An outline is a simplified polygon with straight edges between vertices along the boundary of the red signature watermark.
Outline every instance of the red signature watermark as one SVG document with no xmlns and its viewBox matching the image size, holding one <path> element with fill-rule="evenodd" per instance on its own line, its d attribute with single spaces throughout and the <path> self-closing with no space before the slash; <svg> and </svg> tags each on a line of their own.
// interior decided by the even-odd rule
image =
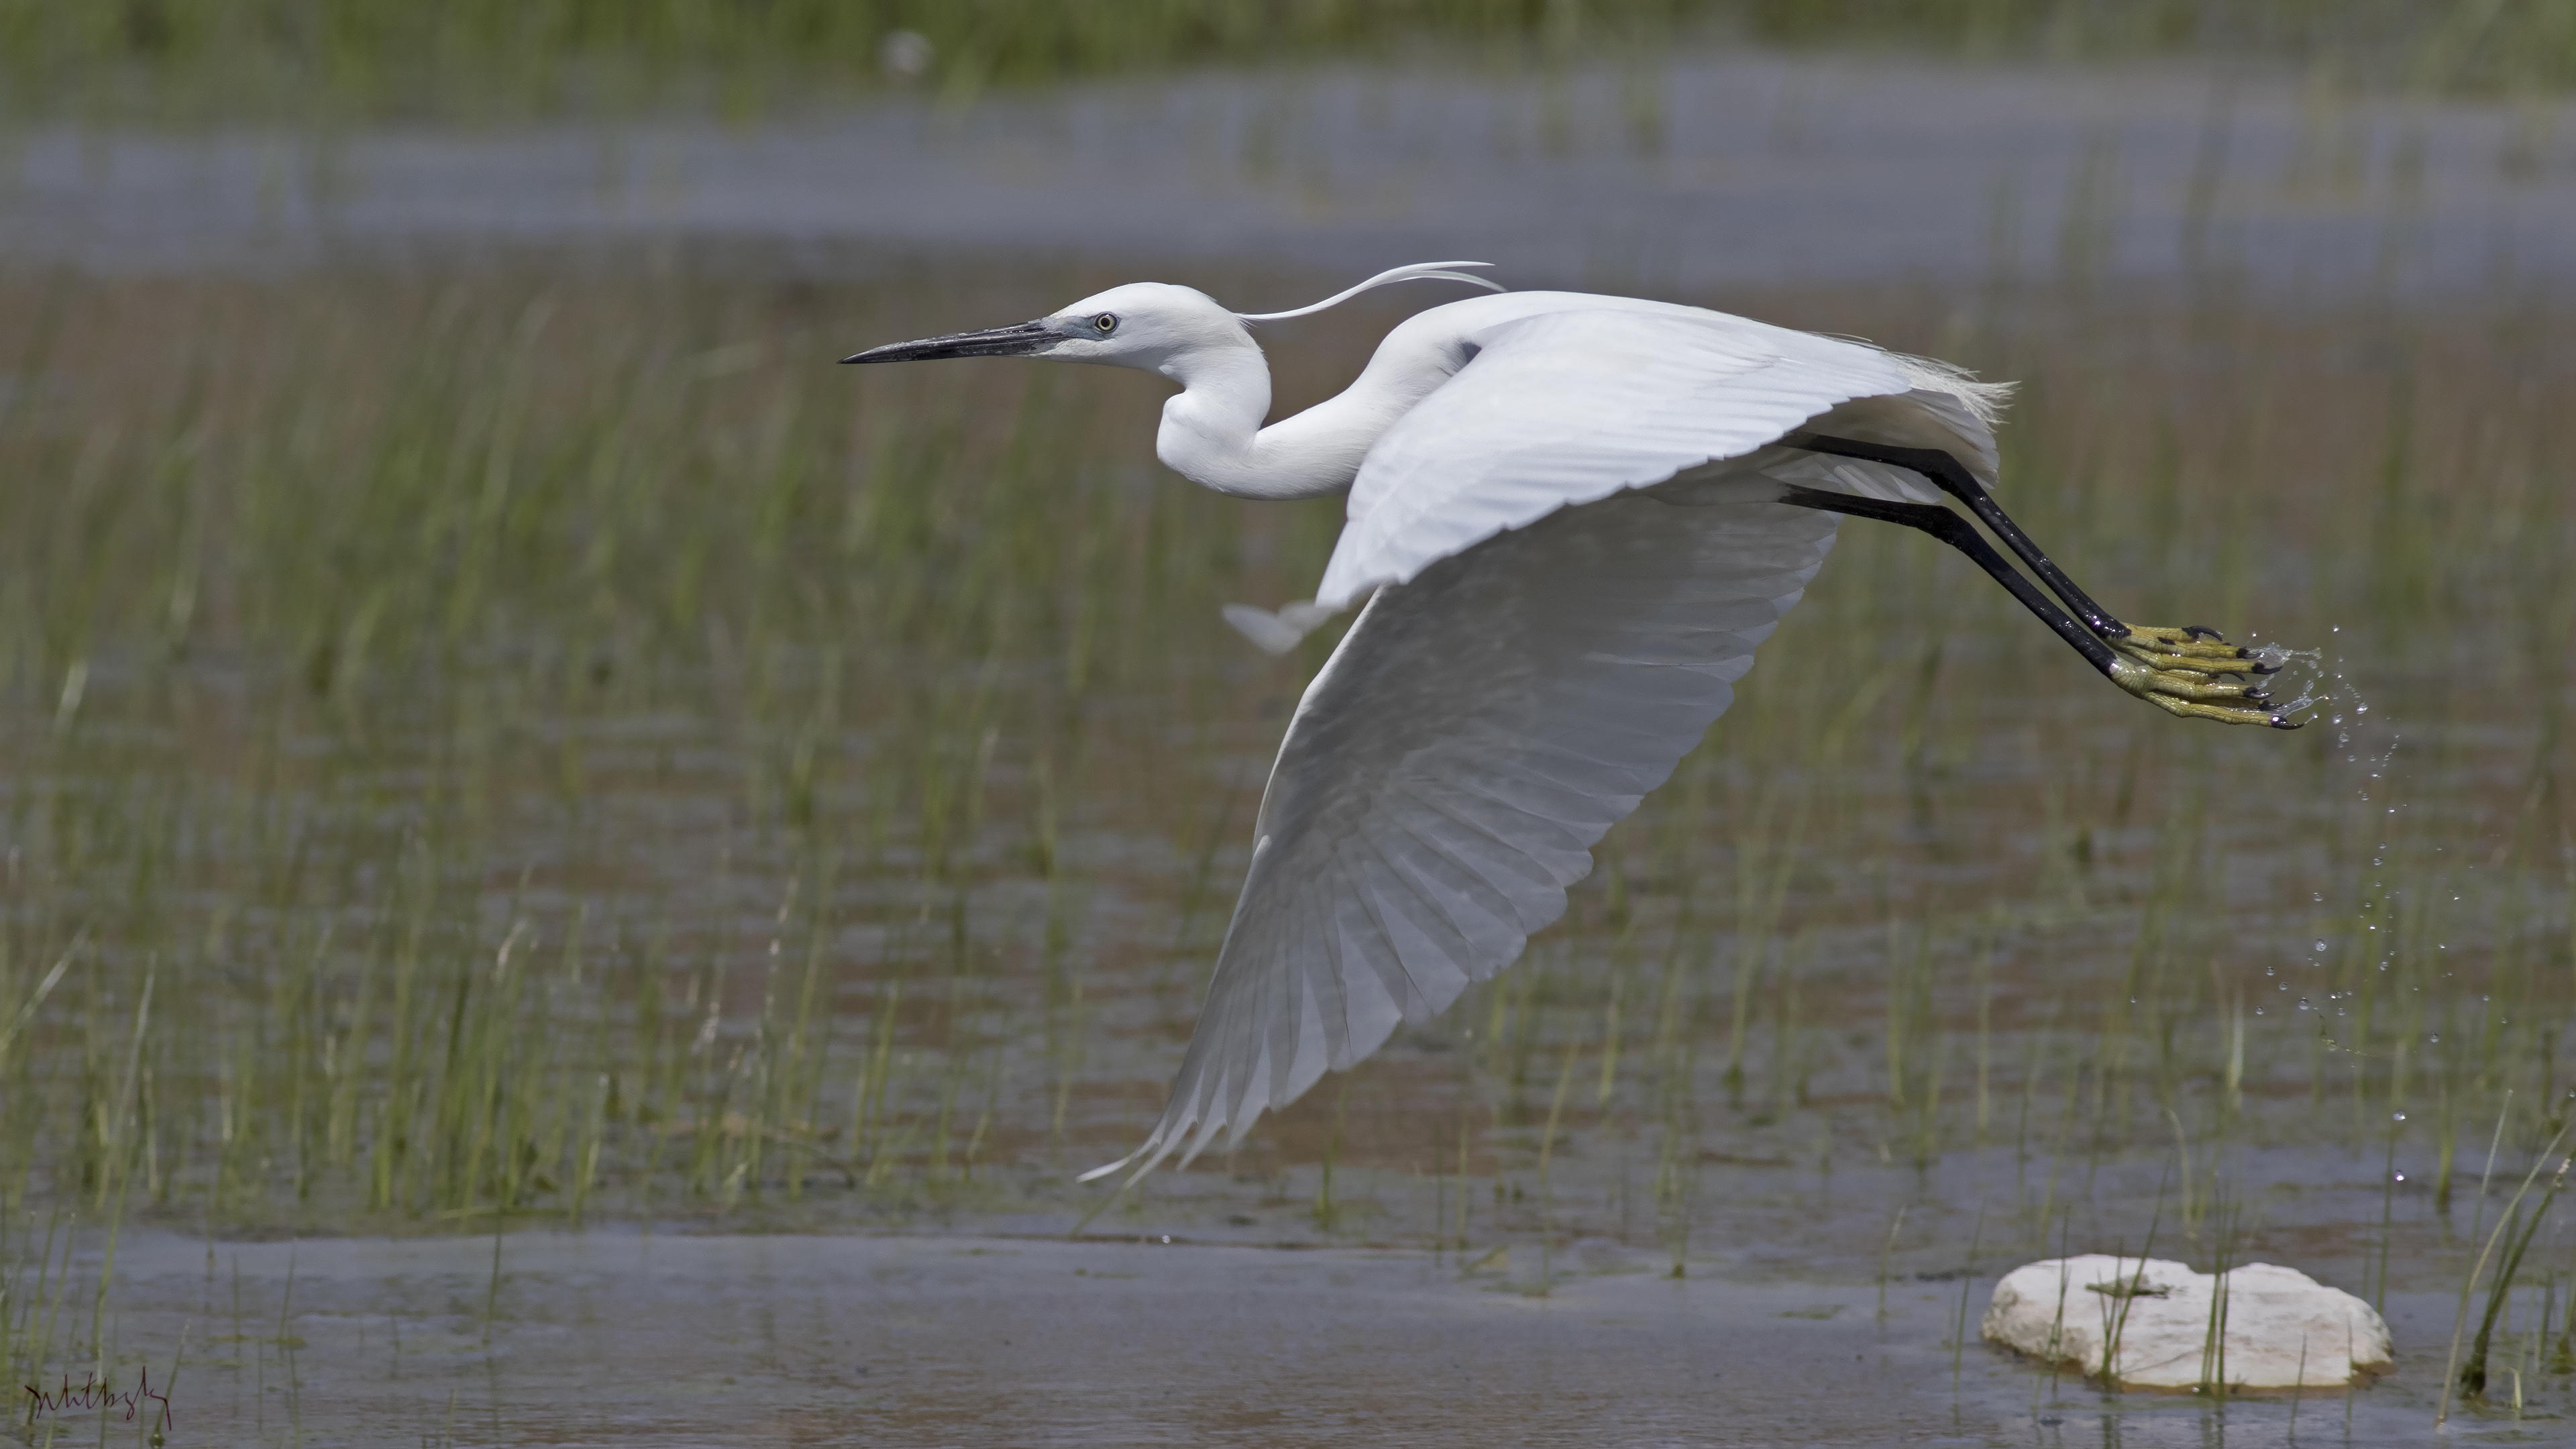
<svg viewBox="0 0 2576 1449">
<path fill-rule="evenodd" d="M 167 1396 L 150 1389 L 148 1366 L 144 1367 L 136 1387 L 120 1390 L 94 1373 L 86 1374 L 82 1384 L 74 1387 L 64 1373 L 57 1389 L 49 1392 L 35 1385 L 22 1385 L 29 1396 L 27 1422 L 32 1425 L 40 1415 L 104 1411 L 123 1408 L 123 1421 L 132 1422 L 142 1411 L 155 1405 L 155 1438 L 175 1425 Z"/>
</svg>

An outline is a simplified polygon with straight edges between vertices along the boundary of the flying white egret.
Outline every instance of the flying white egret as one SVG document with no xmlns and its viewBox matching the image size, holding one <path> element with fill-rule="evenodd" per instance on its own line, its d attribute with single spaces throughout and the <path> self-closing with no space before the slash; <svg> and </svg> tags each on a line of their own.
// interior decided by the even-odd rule
<svg viewBox="0 0 2576 1449">
<path fill-rule="evenodd" d="M 1015 355 L 1153 370 L 1182 387 L 1163 407 L 1157 456 L 1191 481 L 1237 497 L 1286 500 L 1349 492 L 1347 520 L 1312 604 L 1228 613 L 1258 643 L 1282 651 L 1314 624 L 1365 598 L 1360 615 L 1306 690 L 1288 727 L 1254 827 L 1253 859 L 1168 1107 L 1141 1147 L 1084 1179 L 1241 1139 L 1258 1115 L 1371 1054 L 1401 1022 L 1423 1022 L 1519 957 L 1529 935 L 1556 920 L 1603 834 L 1664 780 L 1731 701 L 1733 684 L 1822 563 L 1843 513 L 1918 527 L 1962 550 L 2122 689 L 2182 717 L 2296 727 L 2248 675 L 2275 673 L 2288 651 L 2238 648 L 2207 628 L 2129 628 L 2101 609 L 2041 553 L 1985 492 L 1998 467 L 1990 428 L 2006 390 L 1939 363 L 1682 305 L 1571 292 L 1508 292 L 1448 261 L 1397 268 L 1296 312 L 1242 315 L 1183 285 L 1124 284 L 1019 325 L 876 347 L 849 363 Z M 1272 396 L 1266 361 L 1247 324 L 1310 315 L 1375 286 L 1422 277 L 1472 283 L 1501 293 L 1426 309 L 1390 331 L 1359 378 L 1339 396 L 1264 427 Z M 2064 602 L 2051 601 L 1940 497 L 1959 499 Z"/>
</svg>

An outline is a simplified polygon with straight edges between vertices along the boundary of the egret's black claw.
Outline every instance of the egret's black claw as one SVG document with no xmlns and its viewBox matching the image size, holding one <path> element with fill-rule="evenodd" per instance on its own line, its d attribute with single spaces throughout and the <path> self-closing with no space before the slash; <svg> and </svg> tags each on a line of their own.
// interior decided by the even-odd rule
<svg viewBox="0 0 2576 1449">
<path fill-rule="evenodd" d="M 2219 631 L 2208 626 L 2198 625 L 2192 625 L 2181 628 L 2183 633 L 2195 639 L 2206 639 L 2225 643 L 2224 635 Z"/>
<path fill-rule="evenodd" d="M 2272 728 L 2288 731 L 2304 728 L 2306 721 L 2288 721 L 2279 716 L 2274 716 L 2269 722 Z"/>
<path fill-rule="evenodd" d="M 2257 702 L 2264 702 L 2269 700 L 2271 696 L 2268 691 L 2249 689 L 2239 697 L 2248 701 Z"/>
<path fill-rule="evenodd" d="M 2253 673 L 2260 675 L 2268 675 L 2278 673 L 2283 666 L 2273 665 L 2257 662 L 2253 667 Z"/>
</svg>

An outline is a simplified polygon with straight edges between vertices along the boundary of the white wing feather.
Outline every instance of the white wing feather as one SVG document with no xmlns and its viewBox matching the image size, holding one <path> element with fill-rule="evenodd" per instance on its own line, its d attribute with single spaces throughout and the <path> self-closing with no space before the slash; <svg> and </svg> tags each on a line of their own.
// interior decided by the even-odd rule
<svg viewBox="0 0 2576 1449">
<path fill-rule="evenodd" d="M 1876 349 L 1693 309 L 1586 308 L 1513 318 L 1466 334 L 1473 360 L 1390 428 L 1365 457 L 1350 497 L 1349 518 L 1315 599 L 1325 606 L 1345 606 L 1375 585 L 1405 582 L 1429 564 L 1504 530 L 1525 526 L 1561 507 L 1589 503 L 1625 489 L 1653 485 L 1704 463 L 1750 454 L 1848 399 L 1906 394 L 1915 384 L 1897 358 Z M 1496 298 L 1442 310 L 1495 309 L 1519 298 Z"/>
<path fill-rule="evenodd" d="M 1626 303 L 1506 317 L 1464 334 L 1471 360 L 1388 430 L 1364 461 L 1318 602 L 1329 607 L 1378 590 L 1299 702 L 1256 822 L 1254 858 L 1166 1112 L 1137 1151 L 1084 1177 L 1191 1156 L 1377 1049 L 1400 1022 L 1423 1022 L 1519 957 L 1528 936 L 1559 917 L 1597 842 L 1697 744 L 1830 547 L 1838 518 L 1774 501 L 1785 481 L 1886 497 L 1925 496 L 1911 474 L 1771 445 L 1813 420 L 1820 431 L 1960 449 L 1981 473 L 1993 469 L 1986 396 L 1909 358 L 1690 309 Z M 1515 293 L 1440 310 L 1493 317 L 1534 297 Z"/>
<path fill-rule="evenodd" d="M 1825 556 L 1836 518 L 1763 500 L 1667 507 L 1647 494 L 1566 511 L 1445 561 L 1374 597 L 1299 703 L 1259 814 L 1253 863 L 1169 1107 L 1133 1161 L 1145 1170 L 1176 1149 L 1193 1156 L 1225 1131 L 1238 1139 L 1262 1110 L 1292 1101 L 1328 1069 L 1346 1068 L 1376 1049 L 1401 1021 L 1423 1022 L 1519 956 L 1527 937 L 1563 913 L 1566 888 L 1591 869 L 1590 847 L 1668 775 L 1732 699 L 1732 686 Z"/>
</svg>

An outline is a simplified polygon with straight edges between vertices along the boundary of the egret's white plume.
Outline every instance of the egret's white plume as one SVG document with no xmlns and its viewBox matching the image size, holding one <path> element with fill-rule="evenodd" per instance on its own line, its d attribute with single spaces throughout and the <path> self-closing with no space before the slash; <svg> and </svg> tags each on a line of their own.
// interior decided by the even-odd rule
<svg viewBox="0 0 2576 1449">
<path fill-rule="evenodd" d="M 1400 281 L 1423 279 L 1449 280 L 1483 287 L 1496 292 L 1508 290 L 1499 283 L 1488 278 L 1461 273 L 1447 269 L 1467 267 L 1482 268 L 1493 264 L 1474 261 L 1447 261 L 1406 265 L 1383 272 L 1326 299 L 1302 308 L 1267 314 L 1235 314 L 1246 323 L 1286 320 L 1322 312 L 1368 290 Z"/>
</svg>

